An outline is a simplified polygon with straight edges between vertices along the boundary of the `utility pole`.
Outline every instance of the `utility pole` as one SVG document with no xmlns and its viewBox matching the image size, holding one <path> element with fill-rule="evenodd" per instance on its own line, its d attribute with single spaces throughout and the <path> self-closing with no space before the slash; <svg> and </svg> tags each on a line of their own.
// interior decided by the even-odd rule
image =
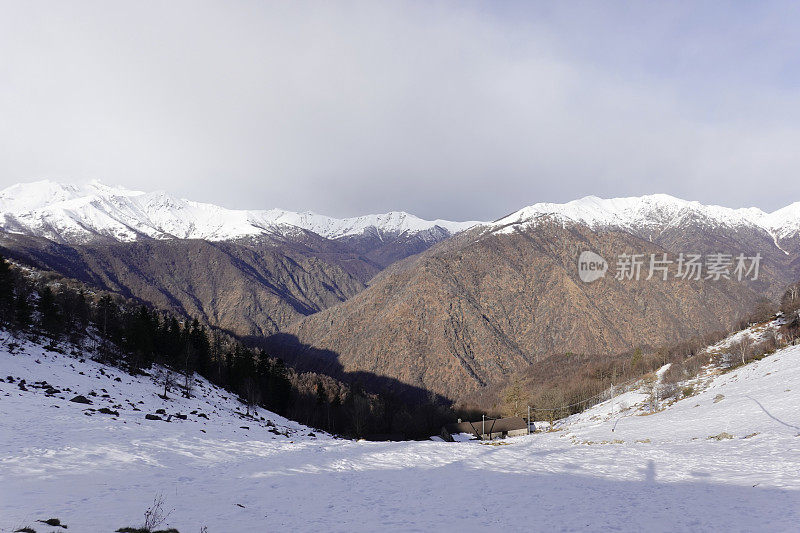
<svg viewBox="0 0 800 533">
<path fill-rule="evenodd" d="M 482 417 L 482 428 L 481 437 L 482 439 L 484 434 L 485 436 L 485 414 L 483 414 Z"/>
<path fill-rule="evenodd" d="M 529 436 L 531 433 L 531 409 L 529 405 L 528 406 L 528 416 L 527 420 L 528 434 Z"/>
<path fill-rule="evenodd" d="M 612 410 L 611 417 L 613 420 L 615 407 L 614 386 L 612 381 L 611 387 L 612 405 Z M 612 427 L 612 432 L 614 432 L 614 427 Z"/>
</svg>

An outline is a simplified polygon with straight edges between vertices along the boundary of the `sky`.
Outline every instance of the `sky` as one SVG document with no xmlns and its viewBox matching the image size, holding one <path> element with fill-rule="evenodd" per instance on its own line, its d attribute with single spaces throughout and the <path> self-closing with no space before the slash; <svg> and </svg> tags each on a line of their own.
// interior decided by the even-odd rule
<svg viewBox="0 0 800 533">
<path fill-rule="evenodd" d="M 44 178 L 70 182 L 94 180 L 141 190 L 166 190 L 179 196 L 235 208 L 309 210 L 339 217 L 401 209 L 428 218 L 492 220 L 537 201 L 562 202 L 589 195 L 609 197 L 662 193 L 732 207 L 756 206 L 770 211 L 800 199 L 800 4 L 788 2 L 462 2 L 96 1 L 0 1 L 0 187 Z"/>
</svg>

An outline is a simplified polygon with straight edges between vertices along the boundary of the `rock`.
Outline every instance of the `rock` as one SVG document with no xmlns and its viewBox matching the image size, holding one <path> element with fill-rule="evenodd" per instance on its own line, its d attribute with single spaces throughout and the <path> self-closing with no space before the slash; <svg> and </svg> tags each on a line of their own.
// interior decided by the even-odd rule
<svg viewBox="0 0 800 533">
<path fill-rule="evenodd" d="M 720 434 L 708 437 L 708 440 L 715 440 L 719 441 L 723 440 L 732 439 L 734 438 L 734 436 L 726 432 L 725 432 L 720 433 Z"/>
<path fill-rule="evenodd" d="M 59 519 L 55 518 L 49 518 L 51 519 L 43 520 L 37 520 L 38 522 L 54 527 L 60 527 L 64 529 L 68 529 L 66 525 L 62 523 Z"/>
<path fill-rule="evenodd" d="M 159 416 L 155 414 L 146 414 L 145 417 L 145 419 L 150 420 L 161 420 L 163 419 Z"/>
<path fill-rule="evenodd" d="M 92 401 L 82 395 L 78 395 L 69 400 L 72 402 L 84 404 L 92 404 Z"/>
<path fill-rule="evenodd" d="M 115 416 L 119 416 L 119 412 L 118 411 L 109 409 L 110 408 L 103 407 L 98 410 L 98 412 Z"/>
<path fill-rule="evenodd" d="M 156 413 L 161 415 L 165 415 L 166 413 L 165 409 L 158 409 L 157 408 Z"/>
</svg>

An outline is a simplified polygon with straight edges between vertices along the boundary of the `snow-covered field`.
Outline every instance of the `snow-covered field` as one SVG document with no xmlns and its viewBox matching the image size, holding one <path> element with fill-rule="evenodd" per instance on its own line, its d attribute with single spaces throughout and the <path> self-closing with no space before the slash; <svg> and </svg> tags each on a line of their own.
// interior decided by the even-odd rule
<svg viewBox="0 0 800 533">
<path fill-rule="evenodd" d="M 59 530 L 36 521 L 56 517 L 76 532 L 108 532 L 124 526 L 141 526 L 144 511 L 160 493 L 168 509 L 174 509 L 164 525 L 195 533 L 207 526 L 209 532 L 292 531 L 474 531 L 498 528 L 513 531 L 701 531 L 798 531 L 800 527 L 800 347 L 791 347 L 732 372 L 707 378 L 694 395 L 651 415 L 639 406 L 647 396 L 634 391 L 561 422 L 556 431 L 489 443 L 398 442 L 374 443 L 335 439 L 263 411 L 256 420 L 242 417 L 243 407 L 228 394 L 204 383 L 195 390 L 203 397 L 160 399 L 160 389 L 146 378 L 133 378 L 115 369 L 25 344 L 23 353 L 0 353 L 0 532 L 30 526 L 39 532 Z M 144 415 L 163 408 L 170 421 L 145 420 Z M 44 388 L 31 386 L 42 380 L 62 392 L 47 395 Z M 92 405 L 69 402 L 78 393 L 92 400 Z M 119 416 L 86 410 L 103 407 L 119 412 Z"/>
</svg>

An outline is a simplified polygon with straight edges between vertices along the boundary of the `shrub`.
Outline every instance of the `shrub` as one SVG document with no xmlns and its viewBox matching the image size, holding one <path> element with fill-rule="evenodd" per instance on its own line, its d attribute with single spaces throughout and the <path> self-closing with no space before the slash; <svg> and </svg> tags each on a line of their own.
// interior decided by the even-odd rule
<svg viewBox="0 0 800 533">
<path fill-rule="evenodd" d="M 144 515 L 145 518 L 143 527 L 138 528 L 130 527 L 117 528 L 116 533 L 180 533 L 172 528 L 165 530 L 156 530 L 156 528 L 162 525 L 173 511 L 165 511 L 164 504 L 164 498 L 162 494 L 158 494 L 154 497 L 152 505 L 145 510 Z"/>
</svg>

